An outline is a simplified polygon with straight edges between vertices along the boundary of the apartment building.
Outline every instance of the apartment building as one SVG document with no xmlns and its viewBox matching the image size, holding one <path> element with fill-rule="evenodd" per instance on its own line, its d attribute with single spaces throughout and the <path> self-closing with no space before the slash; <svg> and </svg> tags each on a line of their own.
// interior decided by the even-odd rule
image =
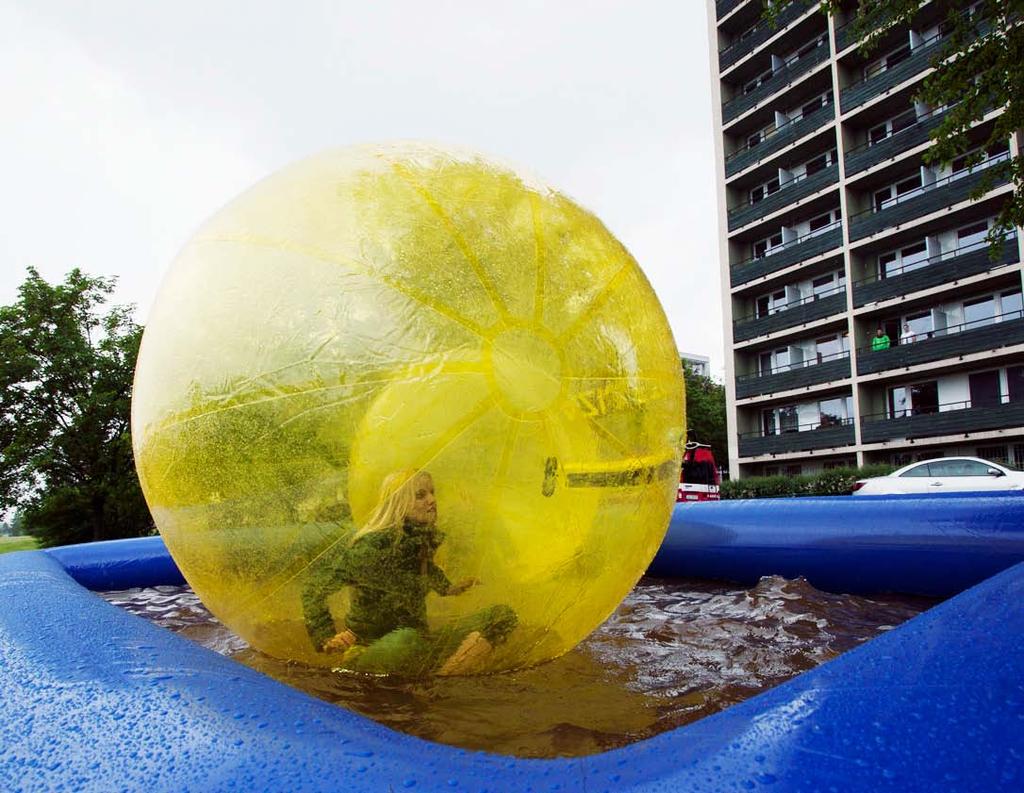
<svg viewBox="0 0 1024 793">
<path fill-rule="evenodd" d="M 1024 331 L 1021 229 L 1005 236 L 994 259 L 985 237 L 1012 185 L 999 181 L 978 201 L 968 197 L 988 168 L 1020 152 L 1022 133 L 981 152 L 1000 109 L 994 109 L 971 132 L 983 161 L 969 168 L 963 158 L 942 169 L 923 162 L 929 134 L 946 112 L 913 100 L 948 32 L 944 23 L 950 0 L 923 3 L 911 26 L 891 31 L 868 59 L 859 53 L 851 33 L 852 11 L 826 18 L 815 4 L 792 3 L 781 10 L 776 28 L 762 21 L 763 0 L 708 0 L 714 87 L 722 278 L 726 332 L 726 385 L 730 437 L 729 464 L 732 476 L 808 473 L 837 466 L 878 462 L 900 464 L 929 457 L 970 454 L 1024 466 Z"/>
</svg>

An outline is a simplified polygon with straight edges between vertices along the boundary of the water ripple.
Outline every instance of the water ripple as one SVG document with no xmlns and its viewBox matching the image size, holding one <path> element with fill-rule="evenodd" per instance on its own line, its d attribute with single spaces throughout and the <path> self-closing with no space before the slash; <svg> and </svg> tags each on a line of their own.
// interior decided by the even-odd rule
<svg viewBox="0 0 1024 793">
<path fill-rule="evenodd" d="M 369 678 L 281 661 L 255 651 L 216 620 L 187 587 L 161 587 L 101 593 L 109 601 L 307 693 L 344 706 L 398 730 L 455 746 L 530 757 L 575 756 L 603 751 L 639 740 L 709 715 L 824 662 L 920 613 L 935 601 L 889 596 L 868 598 L 820 592 L 801 579 L 766 577 L 751 589 L 704 581 L 643 579 L 612 616 L 573 651 L 543 666 L 489 677 L 416 680 Z"/>
</svg>

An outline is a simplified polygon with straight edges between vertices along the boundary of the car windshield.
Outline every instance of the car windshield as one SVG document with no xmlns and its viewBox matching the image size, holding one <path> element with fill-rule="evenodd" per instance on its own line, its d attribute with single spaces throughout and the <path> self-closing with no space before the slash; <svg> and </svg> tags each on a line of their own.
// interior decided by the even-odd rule
<svg viewBox="0 0 1024 793">
<path fill-rule="evenodd" d="M 929 463 L 923 463 L 907 470 L 900 474 L 900 477 L 927 477 L 932 475 L 929 470 Z"/>
</svg>

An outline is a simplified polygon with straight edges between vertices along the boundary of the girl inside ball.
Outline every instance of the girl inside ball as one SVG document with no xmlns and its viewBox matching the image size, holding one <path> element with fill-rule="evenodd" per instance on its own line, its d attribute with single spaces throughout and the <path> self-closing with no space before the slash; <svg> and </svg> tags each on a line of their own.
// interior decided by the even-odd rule
<svg viewBox="0 0 1024 793">
<path fill-rule="evenodd" d="M 416 675 L 432 673 L 446 675 L 474 672 L 498 642 L 503 641 L 518 623 L 514 611 L 506 605 L 495 605 L 456 620 L 432 632 L 427 625 L 427 596 L 430 591 L 446 597 L 460 595 L 480 582 L 470 577 L 454 585 L 433 559 L 445 536 L 437 528 L 437 505 L 432 476 L 424 471 L 391 472 L 382 482 L 379 500 L 366 522 L 346 541 L 341 542 L 313 568 L 301 595 L 307 632 L 318 651 L 339 655 L 339 666 L 356 671 Z M 327 604 L 328 597 L 345 587 L 350 587 L 350 605 L 342 628 L 336 625 Z"/>
</svg>

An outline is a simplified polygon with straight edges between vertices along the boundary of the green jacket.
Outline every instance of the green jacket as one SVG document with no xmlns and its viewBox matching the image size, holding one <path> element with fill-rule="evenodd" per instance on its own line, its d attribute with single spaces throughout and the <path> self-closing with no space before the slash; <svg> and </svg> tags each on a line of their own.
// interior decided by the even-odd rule
<svg viewBox="0 0 1024 793">
<path fill-rule="evenodd" d="M 887 349 L 889 348 L 891 343 L 888 335 L 878 336 L 872 337 L 872 351 L 877 351 Z"/>
<path fill-rule="evenodd" d="M 445 537 L 437 528 L 406 523 L 401 532 L 380 531 L 365 535 L 352 544 L 346 539 L 340 541 L 332 554 L 314 565 L 302 593 L 302 606 L 307 630 L 317 650 L 338 632 L 327 605 L 328 596 L 345 587 L 352 587 L 351 603 L 344 626 L 355 634 L 359 644 L 368 644 L 399 628 L 427 629 L 426 612 L 426 596 L 431 590 L 444 596 L 452 586 L 445 574 L 433 561 L 433 555 Z"/>
</svg>

